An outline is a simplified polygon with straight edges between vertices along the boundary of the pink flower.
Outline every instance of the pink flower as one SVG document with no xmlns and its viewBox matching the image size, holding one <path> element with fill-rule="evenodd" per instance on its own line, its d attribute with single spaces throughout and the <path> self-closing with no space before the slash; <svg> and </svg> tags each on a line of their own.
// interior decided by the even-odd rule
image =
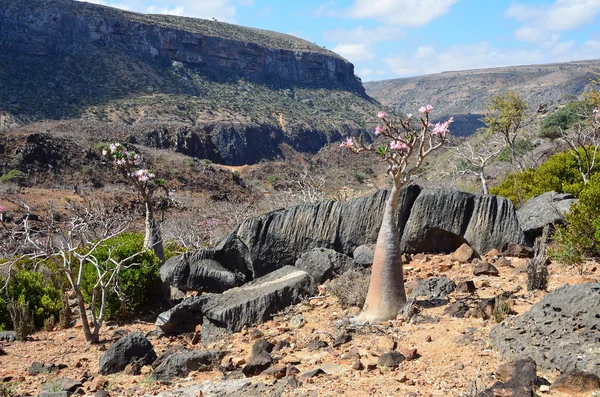
<svg viewBox="0 0 600 397">
<path fill-rule="evenodd" d="M 348 137 L 340 146 L 342 148 L 344 147 L 349 149 L 353 146 L 354 142 L 352 138 Z"/>
<path fill-rule="evenodd" d="M 156 177 L 153 173 L 149 173 L 147 169 L 141 169 L 131 173 L 131 176 L 138 179 L 141 182 L 145 182 Z"/>
<path fill-rule="evenodd" d="M 379 125 L 375 128 L 375 135 L 378 135 L 382 133 L 384 129 L 384 127 Z"/>
<path fill-rule="evenodd" d="M 406 116 L 406 120 L 409 121 L 411 120 L 413 116 L 412 113 L 408 113 Z"/>
<path fill-rule="evenodd" d="M 408 145 L 403 142 L 399 141 L 392 141 L 390 144 L 390 148 L 393 149 L 401 151 L 402 150 L 408 149 Z"/>
<path fill-rule="evenodd" d="M 0 213 L 2 213 L 6 211 L 6 207 L 5 207 L 1 205 L 0 206 Z"/>
<path fill-rule="evenodd" d="M 422 114 L 429 114 L 432 110 L 433 112 L 433 106 L 429 104 L 425 106 L 421 106 L 423 107 L 419 108 L 419 112 Z"/>
<path fill-rule="evenodd" d="M 377 115 L 378 118 L 383 118 L 387 117 L 387 113 L 383 111 L 380 111 Z"/>
<path fill-rule="evenodd" d="M 449 127 L 450 125 L 453 121 L 453 117 L 449 117 L 451 118 L 444 122 L 439 123 L 441 122 L 436 123 L 436 124 L 433 129 L 432 134 L 437 135 L 439 135 L 443 137 L 449 132 Z"/>
</svg>

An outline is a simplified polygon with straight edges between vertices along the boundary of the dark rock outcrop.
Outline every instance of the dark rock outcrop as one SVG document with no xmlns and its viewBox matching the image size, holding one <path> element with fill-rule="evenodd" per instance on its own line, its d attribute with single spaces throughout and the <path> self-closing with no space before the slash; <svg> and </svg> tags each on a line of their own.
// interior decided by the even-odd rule
<svg viewBox="0 0 600 397">
<path fill-rule="evenodd" d="M 157 367 L 151 375 L 151 379 L 159 381 L 167 381 L 176 378 L 181 378 L 186 377 L 192 371 L 207 371 L 217 367 L 224 353 L 220 351 L 208 350 L 193 351 L 189 350 L 181 350 L 170 355 L 163 360 Z"/>
<path fill-rule="evenodd" d="M 107 351 L 102 354 L 99 365 L 99 374 L 106 375 L 122 371 L 129 363 L 136 362 L 141 366 L 151 364 L 156 360 L 157 356 L 152 345 L 139 330 L 128 334 L 110 346 Z"/>
<path fill-rule="evenodd" d="M 258 341 L 253 345 L 251 358 L 244 368 L 243 373 L 247 376 L 254 376 L 258 375 L 271 366 L 273 359 L 270 354 L 274 348 L 273 344 L 263 339 Z"/>
<path fill-rule="evenodd" d="M 231 332 L 237 332 L 244 326 L 256 325 L 265 321 L 284 308 L 299 301 L 303 297 L 317 293 L 314 281 L 308 273 L 291 266 L 286 266 L 265 276 L 239 287 L 231 289 L 221 294 L 206 294 L 186 299 L 168 311 L 163 313 L 158 316 L 156 323 L 162 330 L 168 333 L 178 333 L 192 330 L 206 318 L 213 326 L 221 328 Z"/>
<path fill-rule="evenodd" d="M 533 390 L 537 377 L 537 373 L 536 363 L 530 358 L 525 358 L 501 365 L 496 372 L 502 380 L 496 383 L 479 394 L 478 397 L 492 397 L 501 396 L 524 397 L 532 397 L 536 395 Z"/>
<path fill-rule="evenodd" d="M 550 191 L 534 197 L 528 200 L 517 212 L 519 223 L 528 241 L 531 243 L 538 237 L 542 235 L 542 231 L 546 225 L 556 225 L 565 223 L 564 214 L 568 212 L 572 204 L 578 201 L 572 194 L 559 194 L 554 191 Z"/>
<path fill-rule="evenodd" d="M 293 265 L 302 254 L 316 248 L 327 248 L 351 256 L 356 248 L 362 245 L 375 243 L 381 222 L 387 191 L 379 191 L 372 195 L 343 202 L 326 201 L 315 204 L 307 204 L 268 213 L 242 222 L 214 248 L 213 258 L 229 271 L 245 275 L 249 279 L 255 279 L 287 265 Z M 523 244 L 525 240 L 516 218 L 514 207 L 509 200 L 496 196 L 474 195 L 455 191 L 435 189 L 422 189 L 416 185 L 411 185 L 403 190 L 400 196 L 397 217 L 402 249 L 406 252 L 451 252 L 466 242 L 478 252 L 487 252 L 493 248 L 499 248 L 512 244 Z"/>
<path fill-rule="evenodd" d="M 187 252 L 182 255 L 170 258 L 160 269 L 160 274 L 161 280 L 183 291 L 222 292 L 241 284 L 241 280 L 238 279 L 234 273 L 226 269 L 218 262 L 213 259 L 215 253 L 210 250 L 200 250 L 192 252 Z"/>
<path fill-rule="evenodd" d="M 373 244 L 366 244 L 357 247 L 353 253 L 353 258 L 356 263 L 362 266 L 367 267 L 371 266 L 373 262 L 375 245 Z"/>
<path fill-rule="evenodd" d="M 436 278 L 430 278 L 426 280 L 420 280 L 417 285 L 413 290 L 411 294 L 411 298 L 415 298 L 425 296 L 428 300 L 447 299 L 448 295 L 454 291 L 457 285 L 450 279 L 446 277 L 438 277 Z"/>
<path fill-rule="evenodd" d="M 346 271 L 359 266 L 354 263 L 353 259 L 346 255 L 337 252 L 331 249 L 323 248 L 316 248 L 305 253 L 296 261 L 295 266 L 300 269 L 306 271 L 319 284 L 338 275 L 342 274 Z"/>
<path fill-rule="evenodd" d="M 493 346 L 500 351 L 502 355 L 509 359 L 525 356 L 531 357 L 539 366 L 563 372 L 575 370 L 600 375 L 600 350 L 598 346 L 598 334 L 600 327 L 600 316 L 598 312 L 598 303 L 600 299 L 600 283 L 589 283 L 580 285 L 564 286 L 549 294 L 524 314 L 504 321 L 493 328 L 490 334 Z"/>
</svg>

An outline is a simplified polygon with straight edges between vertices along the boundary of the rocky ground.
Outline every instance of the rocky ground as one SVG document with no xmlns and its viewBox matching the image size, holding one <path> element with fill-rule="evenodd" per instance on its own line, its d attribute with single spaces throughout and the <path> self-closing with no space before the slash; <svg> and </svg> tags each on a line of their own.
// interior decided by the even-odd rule
<svg viewBox="0 0 600 397">
<path fill-rule="evenodd" d="M 205 347 L 198 340 L 198 332 L 172 337 L 155 337 L 153 323 L 140 321 L 127 324 L 109 324 L 103 330 L 101 344 L 86 346 L 80 329 L 75 328 L 36 333 L 26 342 L 3 342 L 0 352 L 0 380 L 3 387 L 22 394 L 35 395 L 44 390 L 57 391 L 68 386 L 84 395 L 237 396 L 269 395 L 276 396 L 474 396 L 499 379 L 496 368 L 506 360 L 491 347 L 489 332 L 496 324 L 489 299 L 503 293 L 510 296 L 511 316 L 524 313 L 545 296 L 546 292 L 529 292 L 526 288 L 526 258 L 488 258 L 498 271 L 498 275 L 474 275 L 472 263 L 460 263 L 451 256 L 418 254 L 405 267 L 408 291 L 415 288 L 419 279 L 446 276 L 458 284 L 457 290 L 449 294 L 448 299 L 418 298 L 414 309 L 407 317 L 401 316 L 393 321 L 367 326 L 353 326 L 349 321 L 358 311 L 358 307 L 342 308 L 337 298 L 321 287 L 321 294 L 289 308 L 268 322 L 229 336 L 221 341 Z M 156 381 L 150 376 L 154 369 L 150 365 L 137 368 L 130 366 L 118 374 L 99 375 L 99 357 L 124 334 L 136 330 L 147 335 L 159 357 L 168 349 L 182 347 L 195 351 L 209 348 L 228 352 L 213 369 L 201 368 L 182 377 Z M 588 263 L 572 268 L 554 263 L 550 267 L 549 292 L 565 284 L 599 282 L 600 272 L 597 263 Z M 573 389 L 559 391 L 545 386 L 555 381 L 559 373 L 538 368 L 535 391 L 544 395 L 559 396 L 578 395 Z M 455 317 L 465 307 L 455 302 L 465 302 L 469 308 L 464 318 Z M 471 293 L 462 281 L 472 280 L 476 289 Z M 260 372 L 262 364 L 267 370 L 256 376 L 245 376 Z M 69 378 L 72 385 L 62 384 Z M 589 391 L 580 395 L 596 395 Z"/>
</svg>

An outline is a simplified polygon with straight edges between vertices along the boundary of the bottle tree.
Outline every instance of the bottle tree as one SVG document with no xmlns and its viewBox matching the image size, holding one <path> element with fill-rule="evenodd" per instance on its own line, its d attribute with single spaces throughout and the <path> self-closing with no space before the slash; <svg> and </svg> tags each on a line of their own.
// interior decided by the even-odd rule
<svg viewBox="0 0 600 397">
<path fill-rule="evenodd" d="M 113 160 L 115 168 L 123 170 L 138 192 L 145 207 L 145 231 L 144 248 L 153 250 L 163 264 L 165 260 L 164 247 L 159 223 L 155 217 L 155 211 L 156 205 L 155 194 L 159 189 L 167 192 L 165 179 L 156 179 L 155 174 L 144 168 L 141 168 L 141 160 L 140 155 L 132 151 L 128 151 L 125 146 L 119 143 L 115 143 L 110 145 L 108 149 L 103 150 L 103 154 Z"/>
<path fill-rule="evenodd" d="M 356 153 L 373 152 L 389 165 L 386 174 L 392 178 L 393 184 L 385 205 L 381 227 L 377 239 L 366 302 L 357 320 L 365 322 L 393 320 L 406 304 L 400 245 L 400 237 L 395 214 L 401 189 L 409 183 L 413 174 L 422 165 L 425 158 L 434 151 L 442 147 L 446 141 L 453 118 L 433 125 L 429 120 L 434 107 L 427 105 L 419 109 L 420 115 L 414 119 L 411 113 L 396 122 L 389 120 L 385 111 L 377 114 L 383 123 L 375 128 L 375 133 L 391 140 L 389 144 L 376 146 L 364 144 L 362 137 L 357 141 L 349 137 L 340 146 Z"/>
</svg>

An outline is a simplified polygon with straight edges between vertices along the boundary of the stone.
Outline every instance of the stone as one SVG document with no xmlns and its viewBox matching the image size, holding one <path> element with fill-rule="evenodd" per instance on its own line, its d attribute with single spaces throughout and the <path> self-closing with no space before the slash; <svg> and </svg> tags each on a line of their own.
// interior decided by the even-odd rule
<svg viewBox="0 0 600 397">
<path fill-rule="evenodd" d="M 199 250 L 197 251 L 187 252 L 181 255 L 169 258 L 160 268 L 160 276 L 162 281 L 182 291 L 219 292 L 241 285 L 243 280 L 237 277 L 236 274 L 222 266 L 220 263 L 213 259 L 215 255 L 214 251 L 208 250 Z"/>
<path fill-rule="evenodd" d="M 453 259 L 458 261 L 462 263 L 465 263 L 470 261 L 478 255 L 476 253 L 468 244 L 464 243 L 452 254 Z"/>
<path fill-rule="evenodd" d="M 238 332 L 245 326 L 253 326 L 269 320 L 272 316 L 290 305 L 300 302 L 302 298 L 316 294 L 316 287 L 312 278 L 308 273 L 291 266 L 286 266 L 258 279 L 236 288 L 231 289 L 221 294 L 206 294 L 186 299 L 171 309 L 160 314 L 155 324 L 167 333 L 192 332 L 200 320 L 207 319 L 216 327 L 220 327 L 230 332 Z"/>
<path fill-rule="evenodd" d="M 6 351 L 4 350 L 0 347 L 0 356 L 4 356 L 7 355 Z"/>
<path fill-rule="evenodd" d="M 251 358 L 244 368 L 243 371 L 246 376 L 254 376 L 258 375 L 268 368 L 273 364 L 273 360 L 270 354 L 272 352 L 274 345 L 271 343 L 263 339 L 258 341 L 253 345 Z"/>
<path fill-rule="evenodd" d="M 370 353 L 375 356 L 378 357 L 384 354 L 396 349 L 397 345 L 395 340 L 392 336 L 388 335 L 384 335 L 377 338 L 370 349 Z"/>
<path fill-rule="evenodd" d="M 444 314 L 448 315 L 452 317 L 460 318 L 464 318 L 469 311 L 470 308 L 468 304 L 463 301 L 457 301 L 444 309 Z"/>
<path fill-rule="evenodd" d="M 286 376 L 289 376 L 298 375 L 300 372 L 298 368 L 290 364 L 287 364 L 286 367 Z"/>
<path fill-rule="evenodd" d="M 361 371 L 365 368 L 363 364 L 360 360 L 356 360 L 358 361 L 355 361 L 352 367 L 352 369 L 356 370 Z"/>
<path fill-rule="evenodd" d="M 268 368 L 262 372 L 262 375 L 264 375 L 268 377 L 272 377 L 276 379 L 281 379 L 286 376 L 286 366 L 282 365 L 278 365 Z"/>
<path fill-rule="evenodd" d="M 171 355 L 180 351 L 185 350 L 184 346 L 179 345 L 175 345 L 173 346 L 169 346 L 151 365 L 154 369 L 160 365 L 165 359 Z"/>
<path fill-rule="evenodd" d="M 375 246 L 374 244 L 365 244 L 357 247 L 353 252 L 353 258 L 355 263 L 361 266 L 365 267 L 369 267 L 372 265 L 373 261 Z"/>
<path fill-rule="evenodd" d="M 561 373 L 551 387 L 553 389 L 569 395 L 592 392 L 600 389 L 600 378 L 598 373 L 593 373 L 574 370 L 570 370 Z"/>
<path fill-rule="evenodd" d="M 141 374 L 141 367 L 137 362 L 133 361 L 127 365 L 123 371 L 124 376 L 125 375 L 136 376 Z"/>
<path fill-rule="evenodd" d="M 503 382 L 497 382 L 479 394 L 478 397 L 498 397 L 502 396 L 521 397 L 530 397 L 534 395 L 534 388 L 537 377 L 536 372 L 536 366 L 534 361 L 529 358 L 518 360 L 500 367 L 500 371 L 503 372 L 503 376 L 508 376 L 507 380 Z"/>
<path fill-rule="evenodd" d="M 94 392 L 96 391 L 105 389 L 109 382 L 107 378 L 103 376 L 97 376 L 90 382 L 89 387 L 89 391 Z"/>
<path fill-rule="evenodd" d="M 420 357 L 416 348 L 408 348 L 410 349 L 405 349 L 401 350 L 401 352 L 404 356 L 406 360 L 407 361 L 411 361 L 415 360 Z"/>
<path fill-rule="evenodd" d="M 152 345 L 140 331 L 136 331 L 130 333 L 111 345 L 100 357 L 99 370 L 99 374 L 106 375 L 122 371 L 130 363 L 135 361 L 140 365 L 148 365 L 154 362 L 157 356 Z"/>
<path fill-rule="evenodd" d="M 75 392 L 78 388 L 82 386 L 81 382 L 77 380 L 69 378 L 58 378 L 53 381 L 60 386 L 57 387 L 60 387 L 61 391 L 71 392 Z"/>
<path fill-rule="evenodd" d="M 456 293 L 460 293 L 471 294 L 475 292 L 476 288 L 474 282 L 471 280 L 465 280 L 467 281 L 462 281 L 458 282 L 458 283 L 455 290 Z"/>
<path fill-rule="evenodd" d="M 70 392 L 64 391 L 60 391 L 56 392 L 43 392 L 38 395 L 38 397 L 68 397 L 72 394 Z"/>
<path fill-rule="evenodd" d="M 283 349 L 291 346 L 290 342 L 286 340 L 281 340 L 276 342 L 274 348 L 273 347 L 273 352 L 277 352 Z"/>
<path fill-rule="evenodd" d="M 321 284 L 326 281 L 351 269 L 359 267 L 352 258 L 348 256 L 327 248 L 315 248 L 310 251 L 303 253 L 295 263 L 295 267 L 305 271 L 314 279 L 316 283 Z"/>
<path fill-rule="evenodd" d="M 318 376 L 321 375 L 325 374 L 325 372 L 319 367 L 312 369 L 301 375 L 302 378 L 307 379 L 313 378 Z"/>
<path fill-rule="evenodd" d="M 337 336 L 332 343 L 332 347 L 338 347 L 344 344 L 349 343 L 352 339 L 351 335 L 347 333 L 343 332 Z"/>
<path fill-rule="evenodd" d="M 571 206 L 579 201 L 571 194 L 558 193 L 554 191 L 550 191 L 531 198 L 517 210 L 516 214 L 520 225 L 528 242 L 532 244 L 537 237 L 540 237 L 545 226 L 549 225 L 553 226 L 558 225 L 565 225 L 565 220 L 564 215 L 568 213 Z"/>
<path fill-rule="evenodd" d="M 302 315 L 303 314 L 299 314 L 294 316 L 288 321 L 288 326 L 292 329 L 299 329 L 303 327 L 306 323 L 306 321 Z"/>
<path fill-rule="evenodd" d="M 503 257 L 499 257 L 494 263 L 496 266 L 501 267 L 512 267 L 512 262 L 507 258 Z"/>
<path fill-rule="evenodd" d="M 0 331 L 0 341 L 13 342 L 16 340 L 16 332 L 14 331 Z"/>
<path fill-rule="evenodd" d="M 511 243 L 506 245 L 502 250 L 501 255 L 510 257 L 529 258 L 533 257 L 533 248 L 529 247 L 522 244 L 515 244 Z"/>
<path fill-rule="evenodd" d="M 151 375 L 151 380 L 162 381 L 169 381 L 176 378 L 183 378 L 193 371 L 207 371 L 216 368 L 219 364 L 225 353 L 221 351 L 213 350 L 189 350 L 185 349 L 173 353 L 166 357 L 156 368 Z"/>
<path fill-rule="evenodd" d="M 494 248 L 490 250 L 484 255 L 484 259 L 488 261 L 492 261 L 496 259 L 499 255 L 499 253 L 498 249 Z"/>
<path fill-rule="evenodd" d="M 44 364 L 40 362 L 33 362 L 28 369 L 28 375 L 33 376 L 35 376 L 39 374 L 48 374 L 53 372 L 55 368 L 56 367 L 52 364 Z"/>
<path fill-rule="evenodd" d="M 381 367 L 388 368 L 397 368 L 405 360 L 405 356 L 399 352 L 393 351 L 391 352 L 385 353 L 380 356 L 377 364 L 381 369 Z"/>
<path fill-rule="evenodd" d="M 417 285 L 413 290 L 410 295 L 411 298 L 415 298 L 425 296 L 429 300 L 447 299 L 448 295 L 456 289 L 456 285 L 453 281 L 446 277 L 437 277 L 435 278 L 430 278 L 426 280 L 420 280 Z"/>
<path fill-rule="evenodd" d="M 308 352 L 309 351 L 315 351 L 323 348 L 328 347 L 328 342 L 324 341 L 317 337 L 317 338 L 312 339 L 307 345 Z"/>
<path fill-rule="evenodd" d="M 473 268 L 473 274 L 476 276 L 486 275 L 497 276 L 499 275 L 499 272 L 497 268 L 487 262 L 481 261 L 479 261 Z"/>
<path fill-rule="evenodd" d="M 490 336 L 492 344 L 506 359 L 515 359 L 521 356 L 529 356 L 541 367 L 565 372 L 574 370 L 596 374 L 600 373 L 600 352 L 597 348 L 598 329 L 600 329 L 600 317 L 598 313 L 598 303 L 600 299 L 600 283 L 588 283 L 570 286 L 566 285 L 553 291 L 531 307 L 529 311 L 521 315 L 508 318 L 491 329 Z"/>
</svg>

